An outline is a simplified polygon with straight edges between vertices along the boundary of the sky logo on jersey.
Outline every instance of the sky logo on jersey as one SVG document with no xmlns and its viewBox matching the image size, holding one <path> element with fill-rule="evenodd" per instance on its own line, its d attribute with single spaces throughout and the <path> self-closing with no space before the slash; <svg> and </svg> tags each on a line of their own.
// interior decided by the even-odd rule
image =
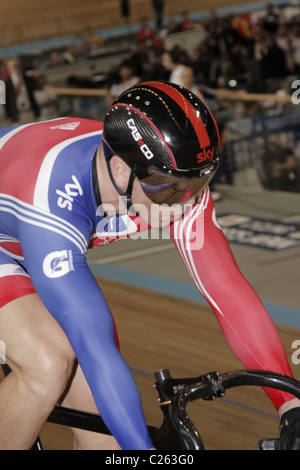
<svg viewBox="0 0 300 470">
<path fill-rule="evenodd" d="M 64 192 L 60 190 L 56 190 L 56 192 L 59 196 L 57 203 L 58 206 L 63 209 L 66 208 L 70 211 L 72 211 L 72 207 L 73 203 L 75 197 L 79 195 L 81 196 L 83 193 L 81 186 L 78 180 L 75 175 L 72 175 L 72 177 L 73 183 L 69 183 L 65 185 L 65 192 Z"/>
<path fill-rule="evenodd" d="M 45 274 L 48 278 L 56 278 L 61 277 L 65 275 L 71 271 L 74 270 L 73 265 L 72 254 L 71 250 L 64 250 L 60 251 L 55 251 L 48 254 L 45 258 L 43 264 L 43 270 Z"/>
<path fill-rule="evenodd" d="M 149 148 L 144 142 L 141 135 L 136 126 L 135 122 L 133 118 L 132 118 L 127 121 L 127 124 L 130 130 L 131 130 L 131 134 L 134 140 L 136 141 L 140 148 L 143 153 L 148 160 L 153 159 L 154 155 Z"/>
</svg>

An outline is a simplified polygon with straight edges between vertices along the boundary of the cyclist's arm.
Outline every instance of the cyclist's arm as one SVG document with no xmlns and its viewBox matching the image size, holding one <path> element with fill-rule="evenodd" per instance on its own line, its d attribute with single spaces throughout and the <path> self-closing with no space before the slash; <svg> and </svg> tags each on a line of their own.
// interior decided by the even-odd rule
<svg viewBox="0 0 300 470">
<path fill-rule="evenodd" d="M 264 306 L 252 287 L 241 273 L 236 263 L 230 248 L 216 219 L 214 205 L 208 188 L 198 203 L 181 221 L 174 223 L 171 229 L 171 235 L 182 258 L 191 276 L 199 290 L 212 308 L 220 324 L 226 339 L 232 350 L 246 368 L 262 369 L 271 370 L 289 375 L 292 375 L 284 349 L 274 324 Z M 283 399 L 281 393 L 274 393 L 272 400 L 277 408 L 281 406 Z"/>
<path fill-rule="evenodd" d="M 137 386 L 131 373 L 120 353 L 115 341 L 113 320 L 109 308 L 97 283 L 86 263 L 85 255 L 77 250 L 62 237 L 40 231 L 31 227 L 25 227 L 23 231 L 22 249 L 27 263 L 27 267 L 38 295 L 65 332 L 72 346 L 90 387 L 100 413 L 105 423 L 117 440 L 122 449 L 148 449 L 153 447 L 148 434 Z M 59 254 L 52 253 L 65 251 L 65 256 L 58 265 Z M 44 245 L 41 249 L 41 236 L 43 236 Z M 59 278 L 54 276 L 62 274 Z"/>
</svg>

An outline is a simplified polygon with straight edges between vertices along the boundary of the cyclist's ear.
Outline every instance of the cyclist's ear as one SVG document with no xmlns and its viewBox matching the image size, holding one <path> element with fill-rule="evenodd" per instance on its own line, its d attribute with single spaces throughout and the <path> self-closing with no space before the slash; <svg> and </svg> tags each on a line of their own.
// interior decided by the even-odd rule
<svg viewBox="0 0 300 470">
<path fill-rule="evenodd" d="M 127 164 L 119 157 L 115 154 L 110 160 L 110 165 L 113 178 L 117 186 L 123 190 L 124 191 L 126 191 L 128 185 L 128 181 L 131 173 L 131 171 Z"/>
</svg>

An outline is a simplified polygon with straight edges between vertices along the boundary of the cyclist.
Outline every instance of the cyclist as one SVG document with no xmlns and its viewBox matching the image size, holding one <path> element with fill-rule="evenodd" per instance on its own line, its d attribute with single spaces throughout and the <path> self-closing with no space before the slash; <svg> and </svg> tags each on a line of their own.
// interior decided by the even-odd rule
<svg viewBox="0 0 300 470">
<path fill-rule="evenodd" d="M 208 185 L 220 163 L 220 146 L 218 130 L 214 118 L 204 103 L 187 90 L 174 84 L 162 82 L 146 82 L 134 86 L 119 97 L 108 110 L 103 124 L 91 120 L 67 118 L 0 129 L 0 341 L 5 345 L 6 359 L 13 372 L 0 384 L 0 448 L 29 449 L 56 402 L 61 399 L 65 405 L 93 411 L 97 408 L 114 437 L 107 437 L 75 430 L 76 448 L 150 449 L 154 446 L 149 438 L 138 391 L 131 373 L 120 352 L 116 328 L 108 306 L 99 286 L 89 268 L 85 257 L 87 249 L 107 244 L 153 226 L 166 227 L 196 285 L 211 306 L 233 351 L 247 368 L 267 369 L 292 375 L 283 347 L 275 327 L 259 298 L 239 271 L 218 223 Z M 297 406 L 299 402 L 283 392 L 266 390 L 280 414 Z"/>
</svg>

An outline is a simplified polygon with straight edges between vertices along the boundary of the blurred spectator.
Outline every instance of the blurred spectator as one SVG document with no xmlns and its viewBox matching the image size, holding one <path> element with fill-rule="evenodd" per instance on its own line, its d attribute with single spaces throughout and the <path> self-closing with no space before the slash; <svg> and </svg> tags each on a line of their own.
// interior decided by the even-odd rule
<svg viewBox="0 0 300 470">
<path fill-rule="evenodd" d="M 135 75 L 143 80 L 150 78 L 149 73 L 150 75 L 150 58 L 148 50 L 146 44 L 140 41 L 137 41 L 136 47 L 132 54 L 130 55 L 129 59 L 132 65 L 134 71 L 134 75 Z"/>
<path fill-rule="evenodd" d="M 182 70 L 180 79 L 183 86 L 194 93 L 197 96 L 203 100 L 204 96 L 201 90 L 200 85 L 195 84 L 195 75 L 192 67 L 186 66 L 184 66 Z"/>
<path fill-rule="evenodd" d="M 83 33 L 79 33 L 75 36 L 75 40 L 72 46 L 68 46 L 66 50 L 60 55 L 56 52 L 52 54 L 50 64 L 50 66 L 56 66 L 68 63 L 74 63 L 78 59 L 85 59 L 89 57 L 90 52 L 96 50 L 100 48 L 104 45 L 104 40 L 95 32 L 87 28 Z"/>
<path fill-rule="evenodd" d="M 6 87 L 7 97 L 6 104 L 7 116 L 10 121 L 17 123 L 25 123 L 34 121 L 35 119 L 39 117 L 40 113 L 39 107 L 34 97 L 34 93 L 37 83 L 37 72 L 29 66 L 25 72 L 19 59 L 11 59 L 7 61 L 8 77 L 6 81 Z"/>
<path fill-rule="evenodd" d="M 81 58 L 86 58 L 90 50 L 90 45 L 86 37 L 86 33 L 80 33 L 75 36 L 75 40 L 74 49 L 76 57 Z"/>
<path fill-rule="evenodd" d="M 300 139 L 296 144 L 294 153 L 296 161 L 297 161 L 299 173 L 299 179 L 300 177 Z"/>
<path fill-rule="evenodd" d="M 254 59 L 259 62 L 262 62 L 264 58 L 264 52 L 266 48 L 265 46 L 265 42 L 266 34 L 260 29 L 259 28 L 256 32 L 255 36 L 254 45 L 254 49 L 253 56 L 254 54 Z"/>
<path fill-rule="evenodd" d="M 274 34 L 277 32 L 279 25 L 279 16 L 277 12 L 275 10 L 272 4 L 268 4 L 266 13 L 262 20 L 262 26 L 263 28 L 267 33 Z"/>
<path fill-rule="evenodd" d="M 300 74 L 300 26 L 295 27 L 295 33 L 291 41 L 293 53 L 293 57 L 294 71 L 296 74 Z"/>
<path fill-rule="evenodd" d="M 299 168 L 293 150 L 281 144 L 280 134 L 276 133 L 273 133 L 268 136 L 266 152 L 264 156 L 264 162 L 266 175 L 269 189 L 286 191 L 293 190 L 299 181 Z"/>
<path fill-rule="evenodd" d="M 207 84 L 209 87 L 216 88 L 223 87 L 224 85 L 224 79 L 222 71 L 221 61 L 221 57 L 217 54 L 211 58 L 210 68 L 209 66 L 209 68 L 207 80 Z"/>
<path fill-rule="evenodd" d="M 198 47 L 196 57 L 194 61 L 193 62 L 193 68 L 195 72 L 196 78 L 196 80 L 202 83 L 206 83 L 206 85 L 208 81 L 209 71 L 211 63 L 211 58 L 210 54 L 208 50 L 208 46 L 204 40 Z"/>
<path fill-rule="evenodd" d="M 232 27 L 238 32 L 238 36 L 241 38 L 242 37 L 246 39 L 250 39 L 253 37 L 254 29 L 251 20 L 251 16 L 248 12 L 247 14 L 237 15 L 233 18 L 232 23 Z"/>
<path fill-rule="evenodd" d="M 74 47 L 68 46 L 64 52 L 63 52 L 62 56 L 63 62 L 67 64 L 71 64 L 75 63 L 77 58 L 76 55 L 76 51 L 72 48 Z"/>
<path fill-rule="evenodd" d="M 183 68 L 184 70 L 184 65 L 185 64 L 181 63 L 179 54 L 177 50 L 171 50 L 173 51 L 166 52 L 162 54 L 162 64 L 165 69 L 165 70 L 169 72 L 169 76 L 168 80 L 179 85 L 182 85 L 182 81 L 181 76 Z"/>
<path fill-rule="evenodd" d="M 275 39 L 276 43 L 284 53 L 285 61 L 285 68 L 288 73 L 293 73 L 294 69 L 294 55 L 293 55 L 295 44 L 291 35 L 286 25 L 280 25 L 277 32 Z M 300 47 L 300 42 L 296 47 Z"/>
<path fill-rule="evenodd" d="M 21 111 L 30 109 L 30 105 L 29 98 L 25 84 L 24 79 L 22 67 L 21 62 L 17 59 L 10 59 L 7 63 L 8 70 L 10 79 L 13 86 L 14 93 L 15 97 L 16 107 L 18 111 Z"/>
<path fill-rule="evenodd" d="M 162 53 L 165 49 L 165 37 L 163 34 L 159 34 L 155 36 L 153 40 L 153 45 L 152 45 L 154 53 Z"/>
<path fill-rule="evenodd" d="M 8 72 L 8 75 L 5 80 L 6 101 L 5 108 L 5 116 L 9 123 L 17 123 L 19 118 L 19 114 L 16 102 L 16 95 L 13 83 Z"/>
<path fill-rule="evenodd" d="M 245 61 L 247 58 L 247 54 L 241 42 L 237 42 L 231 46 L 228 52 L 229 67 L 228 69 L 230 76 L 239 77 L 237 76 L 241 75 L 245 73 Z"/>
<path fill-rule="evenodd" d="M 156 29 L 159 30 L 162 26 L 163 22 L 164 4 L 165 3 L 164 0 L 152 0 L 152 5 L 155 13 Z"/>
<path fill-rule="evenodd" d="M 96 33 L 91 30 L 87 30 L 86 36 L 86 40 L 88 43 L 90 47 L 90 50 L 97 49 L 95 48 L 100 48 L 104 43 L 103 39 Z"/>
<path fill-rule="evenodd" d="M 219 19 L 218 30 L 220 27 L 220 31 L 221 35 L 220 38 L 221 46 L 223 49 L 226 55 L 233 45 L 239 42 L 241 38 L 237 27 L 234 27 L 234 17 L 233 20 L 230 16 L 226 16 L 223 18 Z"/>
<path fill-rule="evenodd" d="M 264 71 L 264 76 L 266 79 L 275 78 L 281 78 L 287 75 L 287 72 L 285 56 L 283 51 L 276 42 L 276 39 L 268 35 L 265 41 L 265 46 L 262 50 L 263 57 Z"/>
<path fill-rule="evenodd" d="M 110 89 L 111 100 L 113 100 L 119 96 L 123 92 L 134 85 L 140 81 L 140 78 L 134 75 L 134 70 L 132 64 L 128 61 L 124 61 L 119 68 L 118 73 L 118 79 L 117 83 L 113 84 Z"/>
<path fill-rule="evenodd" d="M 138 37 L 139 41 L 145 45 L 145 46 L 150 47 L 152 46 L 154 37 L 155 37 L 155 32 L 153 28 L 148 24 L 148 19 L 143 17 L 141 26 L 138 31 Z"/>
<path fill-rule="evenodd" d="M 175 19 L 171 18 L 172 19 L 169 19 L 165 26 L 161 28 L 161 30 L 157 34 L 156 36 L 166 39 L 169 35 L 175 34 L 179 32 L 180 32 L 180 25 Z"/>
<path fill-rule="evenodd" d="M 180 31 L 188 31 L 193 28 L 193 23 L 190 18 L 189 15 L 188 11 L 184 10 L 181 15 L 180 26 Z"/>
<path fill-rule="evenodd" d="M 35 91 L 38 85 L 38 82 L 40 73 L 33 65 L 29 64 L 27 64 L 24 68 L 24 75 L 23 73 L 24 82 L 28 95 L 31 110 L 35 118 L 39 118 L 40 114 L 40 110 L 38 104 L 35 99 L 34 95 L 34 91 Z"/>
<path fill-rule="evenodd" d="M 9 72 L 7 67 L 7 63 L 4 59 L 0 60 L 0 81 L 1 79 L 4 83 L 9 77 Z"/>
<path fill-rule="evenodd" d="M 151 65 L 150 74 L 151 79 L 156 80 L 163 80 L 167 81 L 169 79 L 170 73 L 164 66 L 162 56 L 163 58 L 163 53 L 156 53 L 153 60 L 152 61 Z"/>
<path fill-rule="evenodd" d="M 62 58 L 58 52 L 56 51 L 51 51 L 50 56 L 49 62 L 48 66 L 49 68 L 56 67 L 60 66 L 64 64 L 64 62 Z"/>
<path fill-rule="evenodd" d="M 56 109 L 57 98 L 56 94 L 48 90 L 47 89 L 47 80 L 45 75 L 39 75 L 37 82 L 37 86 L 33 93 L 34 93 L 34 97 L 40 109 L 40 113 L 39 120 L 43 121 L 56 118 L 57 116 L 57 107 Z"/>
<path fill-rule="evenodd" d="M 215 9 L 211 9 L 210 12 L 209 17 L 204 20 L 203 23 L 203 27 L 207 30 L 205 31 L 212 30 L 216 30 L 216 29 L 218 26 L 219 22 L 219 18 L 217 14 Z"/>
<path fill-rule="evenodd" d="M 213 23 L 211 23 L 207 28 L 206 32 L 206 36 L 204 40 L 205 43 L 207 47 L 208 53 L 211 55 L 216 55 L 220 54 L 221 50 L 220 49 L 220 38 L 221 30 L 219 29 L 215 29 Z"/>
</svg>

